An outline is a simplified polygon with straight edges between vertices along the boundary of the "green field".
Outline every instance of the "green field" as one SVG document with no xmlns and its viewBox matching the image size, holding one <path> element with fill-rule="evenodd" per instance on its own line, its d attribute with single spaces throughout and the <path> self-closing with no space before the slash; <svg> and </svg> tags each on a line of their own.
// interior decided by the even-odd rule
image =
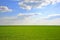
<svg viewBox="0 0 60 40">
<path fill-rule="evenodd" d="M 0 40 L 60 40 L 60 26 L 0 26 Z"/>
</svg>

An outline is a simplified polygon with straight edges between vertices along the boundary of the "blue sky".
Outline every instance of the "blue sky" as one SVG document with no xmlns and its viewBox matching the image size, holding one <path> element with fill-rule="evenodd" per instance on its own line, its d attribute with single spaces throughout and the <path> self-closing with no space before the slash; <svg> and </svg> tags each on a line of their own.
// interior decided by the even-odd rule
<svg viewBox="0 0 60 40">
<path fill-rule="evenodd" d="M 47 24 L 45 25 L 51 25 L 49 24 L 54 25 L 60 25 L 60 20 L 59 22 L 60 18 L 60 0 L 0 0 L 0 25 L 6 25 L 15 24 L 19 25 L 24 24 L 32 24 L 43 25 Z"/>
</svg>

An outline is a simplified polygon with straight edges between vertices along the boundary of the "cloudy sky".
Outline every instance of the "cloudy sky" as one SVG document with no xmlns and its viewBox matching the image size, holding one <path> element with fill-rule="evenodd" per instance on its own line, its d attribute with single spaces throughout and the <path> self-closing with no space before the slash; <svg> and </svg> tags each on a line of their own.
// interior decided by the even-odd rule
<svg viewBox="0 0 60 40">
<path fill-rule="evenodd" d="M 0 0 L 0 25 L 60 25 L 60 0 Z"/>
</svg>

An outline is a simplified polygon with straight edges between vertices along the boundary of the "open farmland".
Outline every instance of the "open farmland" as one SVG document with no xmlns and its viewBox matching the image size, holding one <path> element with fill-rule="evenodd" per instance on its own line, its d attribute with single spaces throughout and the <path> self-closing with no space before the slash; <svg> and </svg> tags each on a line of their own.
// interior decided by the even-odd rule
<svg viewBox="0 0 60 40">
<path fill-rule="evenodd" d="M 20 25 L 21 26 L 15 25 L 17 26 L 14 25 L 12 26 L 0 26 L 0 40 L 60 40 L 60 26 L 40 26 L 32 25 L 33 26 L 29 25 L 31 26 L 27 26 L 25 25 L 26 26 L 22 26 Z"/>
</svg>

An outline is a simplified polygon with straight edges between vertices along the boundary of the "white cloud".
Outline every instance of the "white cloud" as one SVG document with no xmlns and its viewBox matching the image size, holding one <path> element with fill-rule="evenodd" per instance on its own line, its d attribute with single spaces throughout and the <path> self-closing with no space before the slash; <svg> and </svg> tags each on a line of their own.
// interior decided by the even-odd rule
<svg viewBox="0 0 60 40">
<path fill-rule="evenodd" d="M 24 21 L 33 16 L 40 15 L 42 14 L 40 13 L 28 13 L 30 14 L 26 13 L 19 13 L 17 16 L 7 17 L 0 18 L 0 25 L 5 24 L 9 25 L 12 24 L 10 25 L 15 24 L 26 24 L 26 21 Z"/>
<path fill-rule="evenodd" d="M 57 19 L 49 20 L 42 19 L 38 20 L 40 19 L 36 20 L 35 24 L 40 25 L 60 25 L 60 18 L 55 18 Z"/>
<path fill-rule="evenodd" d="M 43 14 L 39 13 L 19 13 L 18 16 L 28 16 L 29 17 L 30 16 L 41 15 Z"/>
<path fill-rule="evenodd" d="M 50 20 L 48 19 L 50 18 L 58 16 L 60 16 L 60 14 L 51 14 L 47 16 L 45 17 L 46 16 L 43 17 L 39 16 L 35 17 L 37 16 L 33 17 L 29 17 L 25 20 L 25 24 L 30 24 L 33 25 L 31 24 L 36 25 L 60 25 L 60 18 L 56 17 L 58 18 L 54 18 Z"/>
<path fill-rule="evenodd" d="M 31 10 L 32 7 L 28 5 L 28 7 L 25 3 L 24 5 L 23 2 L 19 2 L 20 7 L 24 9 Z"/>
<path fill-rule="evenodd" d="M 6 6 L 0 6 L 0 12 L 11 12 L 13 10 L 11 9 L 10 9 Z"/>
<path fill-rule="evenodd" d="M 29 14 L 25 13 L 19 13 L 18 15 L 14 17 L 15 16 L 11 17 L 6 17 L 0 18 L 0 25 L 60 25 L 60 18 L 56 18 L 52 20 L 48 20 L 48 18 L 55 16 L 53 17 L 57 16 L 60 16 L 60 14 L 53 14 L 49 15 L 46 17 L 45 18 L 41 17 L 41 13 L 27 13 Z M 46 20 L 46 18 L 47 18 L 47 19 Z"/>
<path fill-rule="evenodd" d="M 19 16 L 15 17 L 14 16 L 10 17 L 6 17 L 0 18 L 0 25 L 10 25 L 17 24 L 21 24 L 23 21 L 22 20 L 17 17 Z"/>
<path fill-rule="evenodd" d="M 60 16 L 60 14 L 49 14 L 48 16 L 42 17 L 40 18 L 46 19 L 58 16 Z"/>
<path fill-rule="evenodd" d="M 60 0 L 24 0 L 18 3 L 19 5 L 22 9 L 31 10 L 33 8 L 41 8 L 51 4 L 52 5 L 58 3 L 60 3 Z"/>
</svg>

